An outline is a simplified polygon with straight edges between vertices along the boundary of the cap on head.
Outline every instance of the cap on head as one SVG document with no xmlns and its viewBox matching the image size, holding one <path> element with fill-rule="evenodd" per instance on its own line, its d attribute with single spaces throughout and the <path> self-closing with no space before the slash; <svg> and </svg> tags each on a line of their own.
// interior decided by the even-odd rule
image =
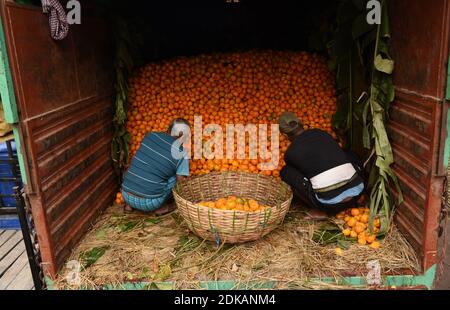
<svg viewBox="0 0 450 310">
<path fill-rule="evenodd" d="M 303 127 L 301 122 L 294 113 L 290 112 L 285 112 L 280 116 L 279 121 L 279 127 L 281 132 L 288 135 L 293 133 L 300 128 L 304 128 Z"/>
</svg>

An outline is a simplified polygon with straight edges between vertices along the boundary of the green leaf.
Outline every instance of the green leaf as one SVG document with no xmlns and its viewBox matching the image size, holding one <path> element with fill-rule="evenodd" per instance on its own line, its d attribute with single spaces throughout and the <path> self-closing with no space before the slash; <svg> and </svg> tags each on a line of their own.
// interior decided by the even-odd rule
<svg viewBox="0 0 450 310">
<path fill-rule="evenodd" d="M 394 69 L 394 61 L 392 60 L 383 58 L 380 54 L 376 56 L 374 63 L 375 67 L 378 71 L 383 72 L 387 74 L 392 74 Z"/>
<path fill-rule="evenodd" d="M 363 145 L 366 149 L 370 149 L 371 147 L 371 140 L 369 132 L 369 126 L 368 122 L 369 112 L 370 102 L 368 99 L 364 104 L 363 112 L 362 112 L 363 132 Z"/>
<path fill-rule="evenodd" d="M 363 52 L 366 51 L 367 48 L 374 43 L 375 43 L 377 35 L 377 32 L 376 27 L 359 39 L 360 41 L 360 47 Z"/>
<path fill-rule="evenodd" d="M 91 250 L 84 252 L 81 253 L 79 257 L 81 261 L 82 260 L 84 269 L 89 267 L 96 262 L 99 258 L 103 256 L 106 251 L 109 247 L 107 246 L 103 246 L 105 247 L 96 247 L 91 249 Z"/>
<path fill-rule="evenodd" d="M 335 223 L 327 223 L 322 225 L 315 231 L 314 232 L 312 238 L 313 241 L 322 245 L 325 245 L 337 242 L 338 240 L 342 240 L 344 236 L 343 235 L 340 227 Z"/>
<path fill-rule="evenodd" d="M 366 34 L 370 32 L 377 27 L 374 26 L 376 25 L 370 25 L 367 21 L 367 13 L 365 12 L 361 14 L 353 21 L 352 28 L 352 36 L 354 40 L 355 40 Z"/>
<path fill-rule="evenodd" d="M 353 242 L 349 240 L 338 239 L 337 241 L 337 245 L 342 249 L 345 250 L 349 249 Z"/>
<path fill-rule="evenodd" d="M 121 223 L 122 224 L 118 225 L 117 230 L 121 233 L 126 232 L 132 229 L 137 225 L 137 221 L 127 221 L 129 222 Z"/>
<path fill-rule="evenodd" d="M 159 218 L 149 218 L 145 220 L 144 221 L 144 226 L 151 226 L 157 224 L 161 222 L 161 219 Z"/>
</svg>

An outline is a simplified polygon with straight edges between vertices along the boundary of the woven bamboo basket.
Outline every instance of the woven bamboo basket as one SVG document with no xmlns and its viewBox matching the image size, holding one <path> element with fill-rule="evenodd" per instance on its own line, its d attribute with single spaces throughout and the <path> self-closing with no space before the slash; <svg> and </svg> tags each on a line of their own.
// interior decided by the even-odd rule
<svg viewBox="0 0 450 310">
<path fill-rule="evenodd" d="M 231 171 L 227 172 L 216 172 L 192 177 L 177 184 L 172 191 L 180 214 L 187 223 L 191 231 L 202 238 L 220 243 L 239 243 L 256 240 L 272 231 L 282 223 L 291 203 L 293 195 L 289 186 L 285 183 L 270 177 L 252 173 Z M 253 212 L 224 210 L 204 207 L 197 204 L 202 201 L 212 201 L 233 195 L 256 200 L 261 204 L 271 207 L 265 211 Z"/>
</svg>

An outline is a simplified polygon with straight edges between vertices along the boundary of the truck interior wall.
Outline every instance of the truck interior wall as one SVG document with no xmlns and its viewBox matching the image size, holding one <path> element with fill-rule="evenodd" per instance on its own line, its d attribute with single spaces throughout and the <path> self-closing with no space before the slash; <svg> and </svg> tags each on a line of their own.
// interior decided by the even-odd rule
<svg viewBox="0 0 450 310">
<path fill-rule="evenodd" d="M 390 1 L 390 11 L 392 31 L 392 56 L 395 60 L 394 83 L 396 87 L 396 98 L 390 114 L 391 118 L 388 129 L 395 156 L 395 171 L 399 179 L 404 198 L 396 213 L 396 224 L 418 253 L 425 271 L 436 263 L 439 220 L 441 205 L 441 198 L 445 173 L 443 163 L 445 140 L 447 136 L 446 127 L 446 119 L 448 107 L 445 101 L 446 72 L 449 52 L 450 0 L 413 1 L 400 0 L 402 1 Z"/>
<path fill-rule="evenodd" d="M 39 7 L 18 5 L 8 1 L 1 1 L 1 11 L 11 69 L 15 88 L 15 94 L 20 121 L 19 126 L 29 178 L 25 189 L 31 204 L 43 261 L 48 272 L 53 275 L 62 264 L 72 248 L 88 228 L 97 213 L 109 205 L 118 186 L 110 155 L 110 147 L 113 131 L 112 121 L 113 117 L 114 69 L 113 65 L 114 47 L 111 30 L 105 19 L 88 10 L 83 11 L 83 23 L 76 27 L 72 27 L 68 37 L 61 42 L 53 41 L 49 34 L 48 18 Z"/>
<path fill-rule="evenodd" d="M 148 2 L 139 2 L 140 10 L 136 10 L 134 6 L 120 4 L 115 9 L 120 11 L 122 16 L 127 20 L 137 21 L 144 43 L 140 45 L 142 60 L 143 64 L 156 60 L 168 59 L 172 57 L 198 55 L 204 53 L 227 52 L 256 49 L 293 50 L 305 50 L 309 48 L 311 34 L 317 31 L 321 21 L 330 14 L 329 10 L 324 10 L 327 0 L 305 2 L 293 1 L 281 1 L 276 5 L 266 1 L 243 1 L 237 4 L 229 4 L 219 1 L 201 1 L 197 2 L 169 1 L 156 4 Z"/>
</svg>

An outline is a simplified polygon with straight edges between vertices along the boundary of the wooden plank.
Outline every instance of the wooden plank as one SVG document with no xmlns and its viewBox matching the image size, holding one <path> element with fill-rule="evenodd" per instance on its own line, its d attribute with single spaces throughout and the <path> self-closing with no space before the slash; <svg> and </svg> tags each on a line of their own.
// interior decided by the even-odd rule
<svg viewBox="0 0 450 310">
<path fill-rule="evenodd" d="M 0 237 L 0 247 L 16 232 L 13 230 L 6 230 L 8 231 L 4 231 L 4 232 Z"/>
<path fill-rule="evenodd" d="M 25 251 L 25 247 L 24 242 L 20 242 L 1 260 L 0 261 L 0 277 L 4 276 L 3 275 L 15 262 Z"/>
<path fill-rule="evenodd" d="M 34 286 L 30 269 L 29 264 L 26 264 L 11 283 L 6 288 L 6 290 L 31 290 Z"/>
<path fill-rule="evenodd" d="M 0 248 L 0 261 L 22 240 L 22 233 L 18 231 L 16 231 Z"/>
<path fill-rule="evenodd" d="M 27 265 L 29 264 L 27 253 L 24 251 L 16 260 L 12 266 L 0 277 L 0 290 L 5 290 L 14 280 L 17 276 L 20 271 Z"/>
</svg>

